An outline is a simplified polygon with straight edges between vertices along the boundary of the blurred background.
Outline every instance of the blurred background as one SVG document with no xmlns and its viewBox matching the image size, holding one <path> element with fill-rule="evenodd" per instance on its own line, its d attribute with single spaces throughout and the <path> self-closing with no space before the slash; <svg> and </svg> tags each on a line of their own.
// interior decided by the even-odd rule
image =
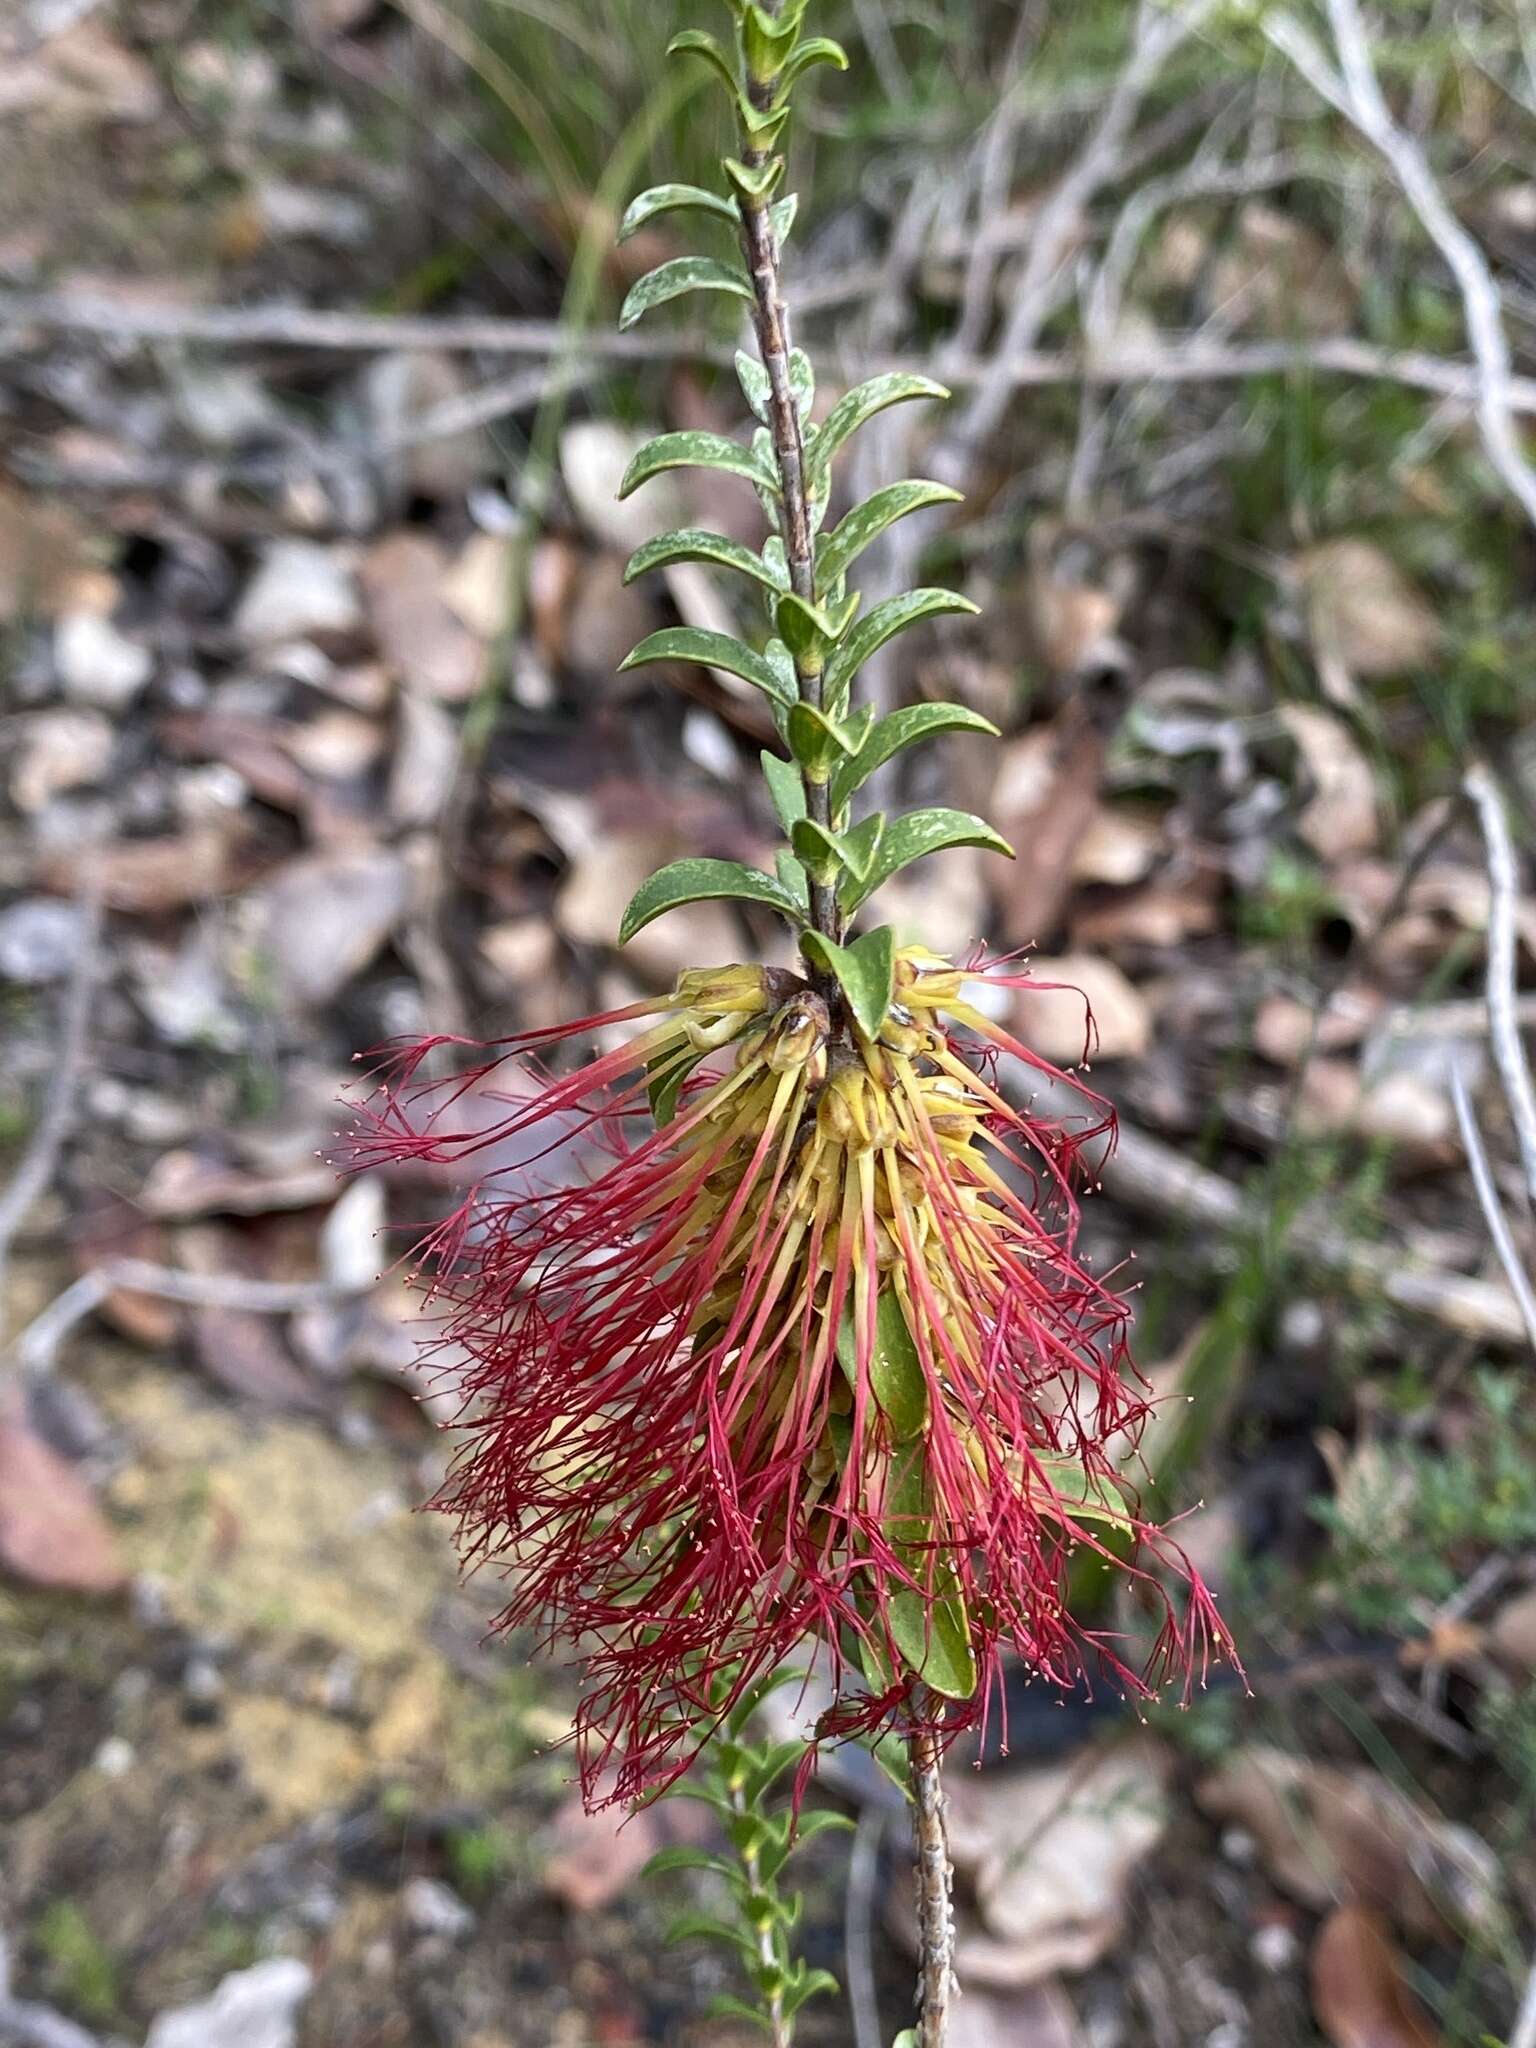
<svg viewBox="0 0 1536 2048">
<path fill-rule="evenodd" d="M 447 1455 L 379 1229 L 430 1217 L 443 1193 L 422 1181 L 338 1183 L 324 1161 L 353 1053 L 403 1031 L 508 1032 L 612 1006 L 775 939 L 708 904 L 612 947 L 620 904 L 657 863 L 685 852 L 764 860 L 774 836 L 755 761 L 770 733 L 757 699 L 704 668 L 616 673 L 634 640 L 661 624 L 728 625 L 734 595 L 692 568 L 625 589 L 627 551 L 667 523 L 758 537 L 752 494 L 709 474 L 613 501 L 628 454 L 658 425 L 740 430 L 729 316 L 615 329 L 624 284 L 681 245 L 659 230 L 616 250 L 617 211 L 655 178 L 708 181 L 727 134 L 703 78 L 662 62 L 668 32 L 721 11 L 636 0 L 7 0 L 0 29 L 0 1260 L 0 2041 L 52 2048 L 725 2048 L 751 2036 L 706 2014 L 729 1963 L 660 1938 L 691 1880 L 636 1884 L 637 1868 L 701 1808 L 583 1821 L 568 1784 L 572 1677 L 483 1632 L 495 1583 L 458 1584 L 446 1527 L 418 1512 Z M 957 851 L 911 869 L 883 912 L 938 949 L 1034 947 L 1039 976 L 1087 992 L 1124 1138 L 1085 1225 L 1097 1261 L 1136 1260 L 1139 1357 L 1166 1402 L 1145 1479 L 1219 1589 L 1250 1671 L 1137 1728 L 1109 1704 L 1020 1702 L 1008 1760 L 951 1772 L 965 1995 L 954 2048 L 1413 2048 L 1536 2041 L 1528 1974 L 1536 1877 L 1536 1420 L 1530 1393 L 1536 1115 L 1517 1085 L 1536 931 L 1523 851 L 1535 814 L 1536 24 L 1524 0 L 823 1 L 853 71 L 813 74 L 794 139 L 789 296 L 824 398 L 881 364 L 931 371 L 956 395 L 866 429 L 846 487 L 932 474 L 968 493 L 869 556 L 869 599 L 918 578 L 962 586 L 985 610 L 907 638 L 870 676 L 883 702 L 959 698 L 1004 733 L 923 751 L 902 794 L 984 811 L 1021 850 L 1017 864 Z M 807 2048 L 887 2043 L 908 2013 L 902 1820 L 848 1762 L 822 1779 L 860 1826 L 806 1851 L 805 1951 L 851 1988 L 805 2014 Z M 1052 1060 L 1081 1056 L 1081 1003 L 1022 991 L 1013 1025 Z"/>
</svg>

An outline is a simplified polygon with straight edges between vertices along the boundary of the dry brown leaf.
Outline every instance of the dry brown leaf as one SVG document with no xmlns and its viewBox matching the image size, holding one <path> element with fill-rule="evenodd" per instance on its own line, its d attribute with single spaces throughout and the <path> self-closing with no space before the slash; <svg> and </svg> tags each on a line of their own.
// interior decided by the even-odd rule
<svg viewBox="0 0 1536 2048">
<path fill-rule="evenodd" d="M 1277 1886 L 1314 1909 L 1349 1900 L 1385 1910 L 1407 1932 L 1429 1939 L 1444 1935 L 1448 1927 L 1490 1928 L 1498 1917 L 1499 1867 L 1484 1843 L 1469 1830 L 1446 1821 L 1395 1789 L 1369 1767 L 1345 1769 L 1257 1744 L 1238 1749 L 1196 1787 L 1197 1802 L 1212 1818 L 1244 1828 L 1256 1838 L 1264 1866 Z"/>
<path fill-rule="evenodd" d="M 1500 1607 L 1493 1619 L 1487 1634 L 1487 1645 L 1496 1656 L 1517 1670 L 1536 1674 L 1536 1587 L 1520 1594 Z"/>
<path fill-rule="evenodd" d="M 1366 1908 L 1347 1905 L 1335 1909 L 1325 1921 L 1313 1944 L 1310 1973 L 1313 2009 L 1319 2025 L 1334 2048 L 1443 2048 L 1443 2036 L 1433 2028 L 1402 1980 L 1402 1958 L 1381 1915 Z"/>
<path fill-rule="evenodd" d="M 1035 521 L 1029 535 L 1029 564 L 1023 591 L 1026 624 L 1040 658 L 1053 677 L 1064 680 L 1125 671 L 1130 657 L 1116 635 L 1136 578 L 1129 557 L 1105 557 L 1097 540 L 1044 518 Z"/>
<path fill-rule="evenodd" d="M 1010 1989 L 1090 1967 L 1119 1937 L 1132 1876 L 1160 1841 L 1168 1823 L 1168 1753 L 1152 1740 L 1138 1740 L 1081 1754 L 1059 1765 L 986 1778 L 955 1774 L 950 1787 L 951 1855 L 975 1897 L 981 1925 L 958 1949 L 958 1971 L 965 1984 Z"/>
<path fill-rule="evenodd" d="M 1044 1981 L 1012 1992 L 974 1991 L 962 1983 L 962 1995 L 955 2003 L 947 2036 L 948 2048 L 1080 2048 L 1085 2038 L 1070 2000 L 1058 1984 Z"/>
<path fill-rule="evenodd" d="M 369 965 L 397 927 L 409 904 L 409 876 L 404 858 L 392 848 L 363 848 L 322 853 L 290 862 L 262 891 L 256 903 L 265 947 L 285 992 L 299 1005 L 318 1008 L 333 998 L 353 977 Z"/>
<path fill-rule="evenodd" d="M 1072 948 L 1089 952 L 1110 951 L 1126 946 L 1172 949 L 1186 939 L 1220 930 L 1221 914 L 1216 876 L 1201 872 L 1188 877 L 1179 885 L 1154 885 L 1077 912 L 1070 918 L 1069 931 Z"/>
<path fill-rule="evenodd" d="M 384 537 L 370 548 L 358 570 L 369 620 L 382 655 L 401 681 L 445 703 L 465 703 L 476 693 L 485 670 L 486 646 L 451 607 L 446 594 L 450 568 L 439 544 L 424 533 L 404 530 Z"/>
<path fill-rule="evenodd" d="M 997 778 L 984 812 L 1023 857 L 1011 863 L 990 862 L 988 875 L 998 906 L 998 939 L 1005 948 L 1044 942 L 1057 929 L 1070 889 L 1080 843 L 1099 812 L 1099 791 L 1104 759 L 1104 741 L 1073 708 L 1052 724 L 1005 744 L 999 752 Z"/>
<path fill-rule="evenodd" d="M 51 849 L 38 861 L 37 881 L 60 894 L 77 895 L 94 880 L 108 909 L 152 916 L 222 896 L 249 878 L 250 864 L 238 851 L 230 825 L 210 822 L 174 836 Z"/>
<path fill-rule="evenodd" d="M 139 1188 L 138 1201 L 145 1216 L 159 1221 L 188 1220 L 213 1215 L 255 1216 L 318 1206 L 334 1199 L 336 1191 L 335 1169 L 312 1157 L 273 1172 L 254 1171 L 195 1150 L 175 1150 L 161 1155 Z"/>
<path fill-rule="evenodd" d="M 1290 704 L 1281 708 L 1280 717 L 1295 742 L 1314 792 L 1297 818 L 1297 829 L 1302 839 L 1327 862 L 1369 852 L 1376 846 L 1379 834 L 1374 771 L 1342 720 L 1316 707 Z"/>
<path fill-rule="evenodd" d="M 1093 814 L 1074 848 L 1071 873 L 1074 882 L 1103 884 L 1123 888 L 1145 880 L 1166 844 L 1163 825 L 1156 812 L 1125 810 L 1101 804 Z"/>
<path fill-rule="evenodd" d="M 1378 991 L 1356 984 L 1334 991 L 1320 1017 L 1315 1006 L 1278 991 L 1263 998 L 1255 1015 L 1253 1036 L 1256 1049 L 1277 1066 L 1294 1067 L 1312 1051 L 1339 1051 L 1361 1044 L 1385 1005 Z"/>
<path fill-rule="evenodd" d="M 1354 681 L 1392 676 L 1429 662 L 1438 651 L 1441 635 L 1438 619 L 1425 600 L 1384 552 L 1369 541 L 1345 536 L 1305 551 L 1295 562 L 1320 678 L 1328 695 L 1340 703 L 1352 702 Z"/>
<path fill-rule="evenodd" d="M 1025 1045 L 1053 1064 L 1071 1068 L 1087 1058 L 1111 1059 L 1138 1056 L 1148 1049 L 1153 1034 L 1150 1004 L 1117 966 L 1104 958 L 1087 953 L 1033 958 L 1028 965 L 1032 985 L 1015 991 L 1012 1026 Z"/>
<path fill-rule="evenodd" d="M 83 1476 L 32 1429 L 15 1400 L 0 1409 L 0 1568 L 29 1584 L 85 1593 L 114 1593 L 126 1579 L 115 1538 Z"/>
<path fill-rule="evenodd" d="M 0 484 L 0 624 L 30 616 L 53 618 L 62 603 L 75 601 L 76 579 L 88 561 L 86 529 L 65 505 L 22 493 L 7 484 Z"/>
<path fill-rule="evenodd" d="M 260 1407 L 295 1412 L 316 1412 L 327 1406 L 321 1393 L 294 1361 L 283 1343 L 277 1318 L 214 1307 L 196 1309 L 189 1320 L 197 1360 L 210 1378 L 229 1392 Z"/>
<path fill-rule="evenodd" d="M 29 817 L 42 811 L 56 795 L 103 782 L 116 740 L 112 724 L 96 712 L 54 708 L 17 719 L 9 736 L 11 799 L 18 810 Z"/>
</svg>

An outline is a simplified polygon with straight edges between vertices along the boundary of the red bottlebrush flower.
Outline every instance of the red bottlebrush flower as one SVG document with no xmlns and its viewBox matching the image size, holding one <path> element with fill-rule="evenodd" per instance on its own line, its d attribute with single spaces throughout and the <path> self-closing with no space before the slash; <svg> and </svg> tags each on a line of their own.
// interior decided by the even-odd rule
<svg viewBox="0 0 1536 2048">
<path fill-rule="evenodd" d="M 458 1516 L 465 1559 L 503 1565 L 512 1591 L 499 1620 L 581 1648 L 588 1679 L 576 1722 L 584 1789 L 628 1799 L 677 1775 L 725 1704 L 809 1640 L 836 1689 L 827 1737 L 938 1723 L 946 1735 L 983 1720 L 999 1701 L 1003 1651 L 1062 1688 L 1104 1676 L 1141 1695 L 1172 1675 L 1186 1686 L 1229 1641 L 1206 1591 L 1170 1537 L 1141 1518 L 1117 1468 L 1150 1410 L 1126 1351 L 1127 1305 L 1075 1256 L 1074 1155 L 1112 1136 L 1112 1112 L 1078 1085 L 1076 1114 L 1054 1120 L 1014 1108 L 996 1083 L 1001 1059 L 1064 1081 L 966 1000 L 966 981 L 988 977 L 912 949 L 897 956 L 896 1002 L 875 1040 L 830 1013 L 821 995 L 794 974 L 740 965 L 684 976 L 672 996 L 493 1047 L 496 1059 L 447 1083 L 421 1079 L 422 1046 L 397 1055 L 363 1114 L 362 1157 L 428 1159 L 464 1172 L 512 1139 L 523 1157 L 514 1177 L 490 1175 L 423 1243 L 429 1302 L 464 1377 L 464 1442 L 440 1504 Z M 1148 1658 L 1075 1620 L 1066 1598 L 1069 1563 L 1086 1546 L 1137 1578 L 1162 1619 Z M 460 1107 L 503 1059 L 529 1059 L 562 1040 L 639 1021 L 629 1042 L 507 1104 L 489 1129 Z"/>
</svg>

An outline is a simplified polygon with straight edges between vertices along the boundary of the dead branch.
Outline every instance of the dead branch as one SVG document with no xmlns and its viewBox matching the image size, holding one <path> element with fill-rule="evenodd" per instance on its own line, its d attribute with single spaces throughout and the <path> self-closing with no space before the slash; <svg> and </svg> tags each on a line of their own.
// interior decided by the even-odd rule
<svg viewBox="0 0 1536 2048">
<path fill-rule="evenodd" d="M 1529 1195 L 1536 1204 L 1536 1091 L 1520 1031 L 1517 992 L 1517 916 L 1520 886 L 1516 857 L 1503 800 L 1496 782 L 1487 767 L 1478 763 L 1465 775 L 1463 787 L 1476 806 L 1484 840 L 1490 891 L 1486 991 L 1492 1052 L 1513 1121 Z"/>
<path fill-rule="evenodd" d="M 1451 1064 L 1451 1093 L 1477 1198 L 1492 1242 L 1526 1326 L 1532 1349 L 1536 1351 L 1536 1295 L 1525 1272 L 1501 1198 L 1459 1060 Z"/>
<path fill-rule="evenodd" d="M 1335 1275 L 1361 1294 L 1381 1296 L 1397 1309 L 1429 1319 L 1480 1342 L 1519 1346 L 1527 1339 L 1524 1319 L 1513 1295 L 1502 1285 L 1410 1261 L 1398 1247 L 1352 1243 L 1325 1219 L 1303 1217 L 1292 1228 L 1289 1245 L 1306 1260 Z M 1106 1191 L 1139 1211 L 1166 1219 L 1171 1215 L 1220 1238 L 1256 1229 L 1262 1220 L 1242 1190 L 1219 1174 L 1187 1160 L 1179 1152 L 1135 1128 L 1122 1124 L 1117 1148 L 1100 1169 Z"/>
<path fill-rule="evenodd" d="M 1357 0 L 1326 0 L 1338 62 L 1336 69 L 1312 34 L 1289 14 L 1272 15 L 1263 20 L 1264 33 L 1316 90 L 1381 155 L 1427 235 L 1450 270 L 1462 300 L 1467 332 L 1478 369 L 1477 421 L 1489 461 L 1532 523 L 1536 525 L 1536 469 L 1526 460 L 1513 422 L 1511 355 L 1497 287 L 1484 254 L 1445 199 L 1418 141 L 1396 123 L 1381 91 Z"/>
<path fill-rule="evenodd" d="M 84 1273 L 18 1334 L 10 1350 L 17 1368 L 29 1378 L 51 1370 L 61 1343 L 75 1327 L 99 1309 L 111 1295 L 122 1290 L 193 1306 L 214 1307 L 254 1314 L 290 1314 L 328 1306 L 354 1297 L 356 1291 L 329 1281 L 299 1282 L 268 1282 L 233 1276 L 195 1274 L 141 1260 L 124 1258 L 107 1262 Z"/>
</svg>

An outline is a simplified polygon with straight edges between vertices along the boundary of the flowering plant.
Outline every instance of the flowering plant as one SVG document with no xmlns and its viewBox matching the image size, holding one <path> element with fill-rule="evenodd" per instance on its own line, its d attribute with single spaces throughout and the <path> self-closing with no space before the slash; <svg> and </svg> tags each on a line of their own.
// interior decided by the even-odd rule
<svg viewBox="0 0 1536 2048">
<path fill-rule="evenodd" d="M 1002 1657 L 1066 1689 L 1100 1676 L 1143 1694 L 1171 1672 L 1186 1684 L 1226 1634 L 1173 1540 L 1142 1517 L 1119 1472 L 1149 1408 L 1128 1356 L 1126 1303 L 1076 1255 L 1076 1155 L 1113 1135 L 1108 1105 L 1042 1062 L 997 1022 L 989 995 L 1025 979 L 1008 961 L 951 962 L 857 920 L 880 885 L 921 855 L 960 843 L 1010 851 L 983 819 L 948 809 L 857 813 L 868 780 L 908 746 L 941 732 L 996 730 L 962 706 L 929 703 L 879 716 L 854 701 L 858 669 L 881 645 L 923 619 L 975 609 L 949 589 L 920 589 L 863 609 L 849 578 L 863 550 L 894 521 L 956 494 L 924 480 L 894 482 L 826 526 L 839 450 L 882 407 L 946 395 L 923 376 L 880 375 L 844 394 L 816 424 L 813 369 L 791 340 L 778 272 L 796 201 L 779 195 L 791 86 L 812 64 L 846 65 L 836 43 L 803 34 L 807 0 L 734 0 L 735 52 L 692 30 L 674 41 L 724 78 L 743 132 L 720 191 L 663 184 L 633 202 L 621 232 L 685 208 L 732 227 L 742 259 L 675 258 L 634 285 L 622 321 L 696 290 L 732 294 L 750 306 L 759 353 L 736 360 L 756 429 L 748 444 L 702 432 L 664 433 L 635 457 L 622 492 L 688 463 L 742 478 L 758 492 L 771 530 L 760 551 L 700 529 L 669 533 L 640 548 L 628 573 L 695 560 L 744 576 L 767 606 L 766 644 L 681 627 L 651 634 L 628 661 L 696 660 L 745 679 L 767 698 L 783 746 L 761 764 L 787 841 L 772 874 L 725 860 L 679 860 L 648 879 L 622 916 L 621 942 L 670 909 L 708 897 L 768 907 L 797 935 L 798 969 L 734 962 L 684 973 L 668 995 L 495 1044 L 469 1071 L 435 1080 L 442 1039 L 396 1052 L 366 1113 L 366 1149 L 460 1168 L 518 1151 L 517 1176 L 490 1173 L 424 1243 L 430 1301 L 464 1374 L 466 1435 L 443 1501 L 459 1518 L 466 1556 L 505 1564 L 512 1587 L 500 1620 L 578 1647 L 587 1675 L 576 1726 L 588 1801 L 634 1800 L 679 1776 L 714 1733 L 740 1748 L 743 1710 L 792 1657 L 808 1658 L 832 1694 L 818 1737 L 897 1734 L 911 1745 L 920 1818 L 937 1818 L 938 1746 L 1002 1709 Z M 1071 1612 L 1068 1569 L 1085 1546 L 1133 1578 L 1160 1617 L 1145 1658 Z M 1009 1092 L 1014 1079 L 1067 1083 L 1071 1111 L 1038 1114 Z M 941 2041 L 948 1966 L 924 1972 L 923 2048 Z M 760 1953 L 759 1986 L 780 2039 L 788 1959 Z M 926 1961 L 948 1925 L 942 1871 L 920 1895 Z M 569 1042 L 607 1047 L 565 1073 L 546 1066 Z"/>
</svg>

